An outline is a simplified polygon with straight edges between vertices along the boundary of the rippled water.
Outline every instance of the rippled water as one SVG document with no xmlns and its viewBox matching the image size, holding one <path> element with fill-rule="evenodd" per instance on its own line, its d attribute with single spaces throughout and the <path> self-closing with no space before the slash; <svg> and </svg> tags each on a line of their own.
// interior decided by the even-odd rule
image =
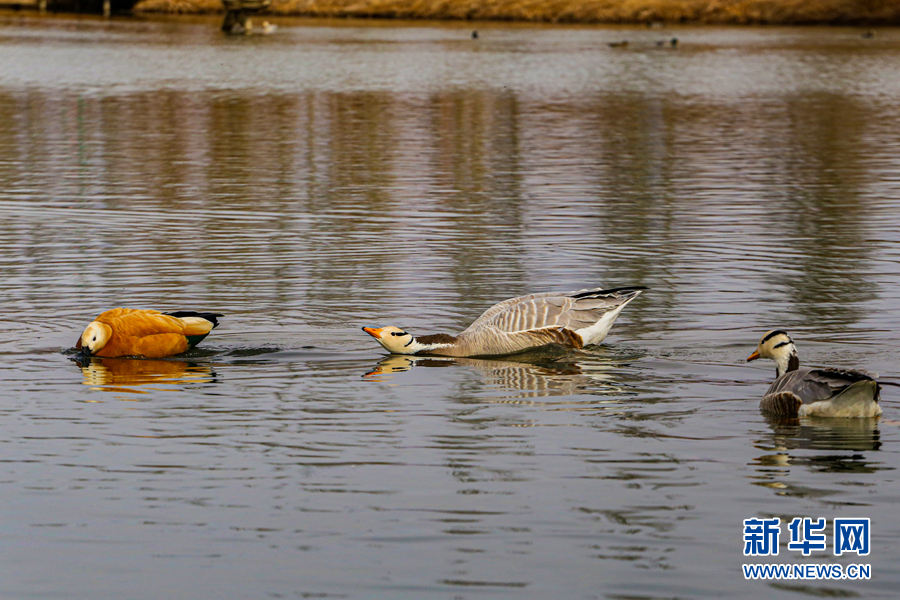
<svg viewBox="0 0 900 600">
<path fill-rule="evenodd" d="M 522 27 L 479 24 L 479 40 L 471 40 L 471 25 L 283 21 L 275 35 L 225 39 L 216 19 L 148 20 L 40 19 L 6 12 L 0 16 L 0 361 L 0 550 L 0 596 L 12 598 L 483 598 L 894 597 L 900 574 L 900 521 L 896 517 L 900 390 L 885 388 L 881 420 L 770 422 L 756 408 L 775 367 L 744 363 L 762 333 L 776 326 L 790 330 L 806 363 L 862 366 L 898 381 L 900 314 L 900 30 L 879 30 L 871 41 L 852 29 Z M 460 330 L 492 303 L 522 293 L 600 285 L 650 285 L 623 313 L 603 347 L 493 360 L 387 357 L 358 327 L 394 323 L 422 333 Z M 871 581 L 744 581 L 742 548 L 743 518 L 871 517 L 873 550 L 868 557 L 790 552 L 785 525 L 778 563 L 872 564 Z M 67 350 L 96 313 L 119 306 L 221 311 L 221 324 L 197 351 L 176 360 L 75 362 Z M 655 45 L 675 35 L 678 48 Z"/>
</svg>

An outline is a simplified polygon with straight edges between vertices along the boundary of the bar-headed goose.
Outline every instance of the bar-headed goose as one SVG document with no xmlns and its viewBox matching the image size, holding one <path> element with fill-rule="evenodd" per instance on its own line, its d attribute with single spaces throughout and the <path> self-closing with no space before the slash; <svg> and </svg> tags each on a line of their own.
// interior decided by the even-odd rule
<svg viewBox="0 0 900 600">
<path fill-rule="evenodd" d="M 881 414 L 882 410 L 878 403 L 881 386 L 874 380 L 877 376 L 864 371 L 831 367 L 819 368 L 801 368 L 795 344 L 786 332 L 779 330 L 771 330 L 762 337 L 755 352 L 748 357 L 747 361 L 766 358 L 776 360 L 776 378 L 761 401 L 760 408 L 763 412 L 786 417 L 816 416 L 821 417 L 874 417 Z"/>
<path fill-rule="evenodd" d="M 646 287 L 633 286 L 603 290 L 599 288 L 570 292 L 550 292 L 527 295 L 506 300 L 490 308 L 466 329 L 456 336 L 437 334 L 416 338 L 401 328 L 390 326 L 380 328 L 362 327 L 364 331 L 375 338 L 385 349 L 394 354 L 420 354 L 454 356 L 482 356 L 511 354 L 550 344 L 559 344 L 576 348 L 599 343 L 604 339 L 621 310 Z"/>
<path fill-rule="evenodd" d="M 222 314 L 183 311 L 164 313 L 154 310 L 116 308 L 101 313 L 84 331 L 76 346 L 83 355 L 104 357 L 141 356 L 149 358 L 160 358 L 186 352 L 201 342 L 218 324 L 217 318 Z"/>
</svg>

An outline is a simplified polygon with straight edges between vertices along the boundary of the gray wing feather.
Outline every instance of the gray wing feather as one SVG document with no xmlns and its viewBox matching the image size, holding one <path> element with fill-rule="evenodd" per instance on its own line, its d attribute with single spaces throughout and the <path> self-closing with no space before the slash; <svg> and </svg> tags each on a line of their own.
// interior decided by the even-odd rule
<svg viewBox="0 0 900 600">
<path fill-rule="evenodd" d="M 487 310 L 459 335 L 474 335 L 483 329 L 490 328 L 495 334 L 497 330 L 510 333 L 521 332 L 550 327 L 564 327 L 575 330 L 595 324 L 604 314 L 632 298 L 636 294 L 628 293 L 623 295 L 613 292 L 606 296 L 578 298 L 574 296 L 591 292 L 603 292 L 602 288 L 565 292 L 552 292 L 533 294 L 510 299 L 497 304 Z"/>
<path fill-rule="evenodd" d="M 504 332 L 513 333 L 527 331 L 549 327 L 566 327 L 569 322 L 569 309 L 575 300 L 554 297 L 550 298 L 529 299 L 510 306 L 481 323 L 479 327 L 471 326 L 465 332 L 473 332 L 486 327 Z"/>
<path fill-rule="evenodd" d="M 631 298 L 619 297 L 608 297 L 604 298 L 589 298 L 579 299 L 572 307 L 569 311 L 569 328 L 575 330 L 592 326 L 607 312 L 618 307 Z"/>
<path fill-rule="evenodd" d="M 760 403 L 760 409 L 765 412 L 773 415 L 784 416 L 797 416 L 800 407 L 803 403 L 801 399 L 796 395 L 788 391 L 789 392 L 769 393 L 764 396 Z"/>
<path fill-rule="evenodd" d="M 492 331 L 488 325 L 473 334 L 457 336 L 457 342 L 450 355 L 469 356 L 503 355 L 510 354 L 550 344 L 559 344 L 578 348 L 582 347 L 582 340 L 575 334 L 564 327 L 548 327 L 522 331 L 510 332 Z"/>
<path fill-rule="evenodd" d="M 866 380 L 874 380 L 873 376 L 862 371 L 834 368 L 801 368 L 784 374 L 771 385 L 764 399 L 770 396 L 785 393 L 790 393 L 799 399 L 801 403 L 806 404 L 829 399 L 842 391 L 857 381 Z"/>
<path fill-rule="evenodd" d="M 500 313 L 518 305 L 533 300 L 544 300 L 551 304 L 559 304 L 572 299 L 566 297 L 574 293 L 572 292 L 544 292 L 512 298 L 501 302 L 489 308 L 472 323 L 465 331 L 477 329 Z"/>
<path fill-rule="evenodd" d="M 581 347 L 584 342 L 575 331 L 596 324 L 604 314 L 617 308 L 636 296 L 643 288 L 618 288 L 610 290 L 597 288 L 570 292 L 550 292 L 527 295 L 503 301 L 487 310 L 466 329 L 458 335 L 456 352 L 463 356 L 512 353 L 532 347 L 554 343 Z"/>
</svg>

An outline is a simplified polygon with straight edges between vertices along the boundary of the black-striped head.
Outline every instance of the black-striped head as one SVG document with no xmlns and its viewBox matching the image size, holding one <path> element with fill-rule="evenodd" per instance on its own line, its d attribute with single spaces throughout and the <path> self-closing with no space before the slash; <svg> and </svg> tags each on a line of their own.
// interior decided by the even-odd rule
<svg viewBox="0 0 900 600">
<path fill-rule="evenodd" d="M 786 372 L 799 369 L 799 360 L 796 348 L 793 341 L 787 333 L 781 330 L 770 330 L 760 340 L 756 351 L 747 358 L 747 362 L 761 358 L 776 360 L 777 376 L 781 376 Z"/>
<path fill-rule="evenodd" d="M 415 343 L 414 337 L 406 331 L 394 326 L 387 326 L 380 328 L 362 327 L 363 330 L 377 340 L 385 349 L 394 354 L 414 354 L 419 349 L 419 345 Z"/>
</svg>

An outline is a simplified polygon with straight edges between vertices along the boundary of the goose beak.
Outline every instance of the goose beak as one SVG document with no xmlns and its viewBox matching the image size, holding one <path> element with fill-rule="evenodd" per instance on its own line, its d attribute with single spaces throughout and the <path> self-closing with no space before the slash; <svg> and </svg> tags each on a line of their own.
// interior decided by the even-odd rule
<svg viewBox="0 0 900 600">
<path fill-rule="evenodd" d="M 746 359 L 748 363 L 749 362 L 760 358 L 758 351 L 755 351 Z"/>
<path fill-rule="evenodd" d="M 381 339 L 381 334 L 382 328 L 362 327 L 362 330 L 367 333 L 373 337 L 377 339 Z"/>
</svg>

